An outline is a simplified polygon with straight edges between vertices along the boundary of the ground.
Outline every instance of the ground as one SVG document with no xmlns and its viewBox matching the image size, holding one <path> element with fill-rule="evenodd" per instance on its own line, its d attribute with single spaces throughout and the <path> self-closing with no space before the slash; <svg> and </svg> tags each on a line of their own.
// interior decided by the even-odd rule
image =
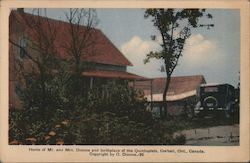
<svg viewBox="0 0 250 163">
<path fill-rule="evenodd" d="M 223 126 L 219 126 L 204 128 L 200 128 L 185 130 L 180 131 L 175 133 L 175 135 L 182 134 L 184 134 L 186 137 L 186 145 L 194 145 L 213 146 L 230 146 L 239 145 L 239 126 L 238 124 L 234 124 L 234 125 Z"/>
<path fill-rule="evenodd" d="M 216 146 L 235 146 L 239 145 L 239 118 L 236 116 L 229 118 L 224 117 L 226 116 L 207 116 L 205 117 L 195 117 L 191 119 L 186 117 L 183 117 L 173 118 L 164 122 L 165 130 L 166 128 L 166 133 L 172 132 L 173 133 L 173 137 L 177 137 L 181 135 L 184 135 L 186 139 L 185 145 L 189 145 Z"/>
</svg>

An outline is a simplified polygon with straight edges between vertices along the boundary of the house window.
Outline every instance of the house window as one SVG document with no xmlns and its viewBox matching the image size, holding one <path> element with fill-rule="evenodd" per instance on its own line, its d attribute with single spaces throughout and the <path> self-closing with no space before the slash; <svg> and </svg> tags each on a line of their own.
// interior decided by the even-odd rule
<svg viewBox="0 0 250 163">
<path fill-rule="evenodd" d="M 20 46 L 19 57 L 22 59 L 24 59 L 26 54 L 27 44 L 27 40 L 23 35 L 20 39 Z"/>
</svg>

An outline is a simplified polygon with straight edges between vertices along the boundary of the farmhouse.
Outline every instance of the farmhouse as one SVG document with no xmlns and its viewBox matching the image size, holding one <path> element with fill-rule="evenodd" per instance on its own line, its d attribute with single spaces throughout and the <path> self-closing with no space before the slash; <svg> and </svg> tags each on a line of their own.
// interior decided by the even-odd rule
<svg viewBox="0 0 250 163">
<path fill-rule="evenodd" d="M 171 79 L 169 87 L 166 98 L 168 103 L 168 113 L 171 115 L 178 115 L 183 114 L 186 110 L 187 105 L 195 105 L 197 100 L 197 96 L 196 95 L 198 90 L 197 89 L 200 84 L 202 84 L 206 83 L 205 78 L 201 75 L 197 75 L 193 76 L 181 76 L 171 77 Z M 149 81 L 136 81 L 130 84 L 132 85 L 136 88 L 142 90 L 147 98 L 148 102 L 151 103 L 151 108 L 153 113 L 158 117 L 160 113 L 160 107 L 162 103 L 163 99 L 163 91 L 165 87 L 166 79 L 167 78 L 154 78 Z"/>
<path fill-rule="evenodd" d="M 10 39 L 9 48 L 9 90 L 10 88 L 9 101 L 11 107 L 20 108 L 22 107 L 22 103 L 18 95 L 18 91 L 22 80 L 20 77 L 20 67 L 26 72 L 37 69 L 36 65 L 31 60 L 30 56 L 39 58 L 40 55 L 50 55 L 47 57 L 54 57 L 67 62 L 72 62 L 72 52 L 70 51 L 70 47 L 72 39 L 70 32 L 71 24 L 66 22 L 43 17 L 26 13 L 21 9 L 11 11 L 9 19 L 9 41 Z M 87 83 L 87 87 L 91 88 L 101 84 L 104 85 L 110 82 L 115 82 L 120 79 L 125 80 L 129 80 L 131 85 L 132 86 L 143 91 L 150 105 L 153 112 L 158 116 L 160 107 L 162 102 L 162 96 L 165 85 L 165 78 L 156 78 L 150 79 L 127 72 L 127 66 L 132 66 L 131 62 L 124 56 L 104 34 L 101 30 L 92 28 L 90 37 L 87 39 L 89 46 L 84 49 L 84 55 L 82 55 L 80 59 L 82 63 L 86 63 L 87 67 L 81 70 L 82 77 L 85 77 Z M 196 89 L 200 84 L 205 83 L 204 77 L 200 75 L 196 76 L 192 76 L 172 77 L 169 89 L 167 93 L 167 98 L 169 108 L 168 110 L 171 115 L 180 114 L 187 105 L 196 101 Z M 85 26 L 79 26 L 80 34 L 82 38 L 87 30 Z M 48 46 L 46 54 L 36 49 L 44 49 Z M 44 34 L 43 39 L 39 40 L 41 34 Z M 35 31 L 36 27 L 41 31 Z M 33 26 L 37 24 L 40 26 Z"/>
<path fill-rule="evenodd" d="M 99 84 L 105 84 L 109 82 L 113 82 L 118 79 L 135 80 L 144 80 L 146 78 L 127 72 L 127 66 L 132 66 L 131 62 L 124 56 L 104 34 L 101 30 L 95 28 L 91 28 L 91 33 L 86 32 L 88 29 L 84 26 L 72 26 L 72 24 L 66 22 L 43 17 L 26 13 L 21 9 L 17 10 L 12 10 L 9 19 L 9 41 L 10 39 L 9 48 L 9 70 L 10 74 L 9 79 L 9 84 L 10 94 L 9 96 L 10 106 L 18 108 L 21 107 L 21 102 L 18 97 L 17 91 L 21 82 L 19 69 L 22 68 L 27 72 L 38 68 L 32 61 L 32 57 L 38 59 L 42 55 L 45 57 L 55 57 L 67 62 L 72 62 L 72 57 L 73 55 L 71 50 L 72 40 L 72 36 L 70 32 L 71 28 L 75 28 L 79 30 L 79 37 L 87 37 L 83 34 L 89 34 L 87 39 L 85 45 L 90 45 L 83 49 L 84 53 L 79 60 L 88 66 L 81 70 L 81 74 L 85 77 L 89 88 Z M 48 50 L 46 52 L 38 51 L 42 49 Z"/>
</svg>

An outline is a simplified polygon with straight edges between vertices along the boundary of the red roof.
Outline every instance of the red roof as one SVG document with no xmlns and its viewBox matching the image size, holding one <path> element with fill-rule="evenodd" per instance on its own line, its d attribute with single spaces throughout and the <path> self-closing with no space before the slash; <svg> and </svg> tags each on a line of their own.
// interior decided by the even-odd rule
<svg viewBox="0 0 250 163">
<path fill-rule="evenodd" d="M 194 76 L 183 76 L 171 77 L 171 79 L 169 87 L 167 94 L 171 96 L 172 95 L 180 94 L 195 90 L 200 84 L 205 83 L 205 81 L 204 76 L 200 75 L 196 75 Z M 152 80 L 152 94 L 163 94 L 164 88 L 165 88 L 166 78 L 155 78 L 153 79 Z M 145 94 L 148 95 L 151 93 L 150 90 L 150 81 L 136 81 L 135 83 L 135 87 L 144 91 Z"/>
<path fill-rule="evenodd" d="M 87 76 L 94 77 L 111 78 L 120 78 L 125 79 L 142 80 L 146 80 L 148 79 L 137 75 L 122 71 L 118 71 L 102 70 L 84 70 L 86 71 L 82 72 L 82 75 Z"/>
<path fill-rule="evenodd" d="M 87 61 L 106 64 L 119 65 L 128 66 L 126 65 L 132 66 L 131 62 L 122 54 L 104 34 L 98 29 L 93 28 L 92 32 L 93 32 L 91 37 L 88 42 L 93 42 L 94 46 L 86 48 L 84 52 L 84 54 L 81 59 L 85 61 Z M 13 21 L 17 21 L 19 26 L 24 27 L 22 28 L 27 30 L 25 32 L 30 36 L 28 37 L 33 37 L 34 40 L 34 33 L 31 28 L 27 28 L 27 24 L 26 20 L 30 21 L 33 20 L 38 20 L 38 18 L 41 22 L 41 26 L 45 29 L 49 29 L 48 24 L 48 23 L 49 22 L 51 26 L 55 27 L 56 29 L 57 34 L 54 43 L 56 48 L 57 54 L 60 58 L 67 59 L 70 57 L 68 52 L 65 49 L 65 47 L 68 47 L 71 39 L 69 32 L 66 32 L 69 30 L 70 24 L 66 22 L 61 21 L 52 19 L 48 19 L 48 21 L 43 17 L 30 14 L 26 13 L 21 13 L 17 11 L 13 11 L 11 12 L 10 21 L 10 25 Z M 81 26 L 81 31 L 83 35 L 86 28 L 87 27 Z M 10 32 L 10 37 L 13 33 L 11 30 Z M 47 31 L 49 35 L 49 30 L 47 30 Z"/>
</svg>

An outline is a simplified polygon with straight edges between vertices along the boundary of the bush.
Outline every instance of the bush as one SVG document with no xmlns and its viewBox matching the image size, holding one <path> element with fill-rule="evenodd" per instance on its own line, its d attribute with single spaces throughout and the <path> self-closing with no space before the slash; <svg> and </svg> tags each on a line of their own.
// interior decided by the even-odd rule
<svg viewBox="0 0 250 163">
<path fill-rule="evenodd" d="M 11 108 L 9 111 L 9 141 L 15 140 L 19 142 L 23 142 L 24 141 L 26 136 L 25 135 L 23 127 L 24 126 L 23 121 L 22 111 Z"/>
<path fill-rule="evenodd" d="M 186 136 L 182 134 L 178 135 L 177 136 L 173 138 L 172 143 L 171 141 L 170 145 L 184 145 L 186 142 Z"/>
<path fill-rule="evenodd" d="M 101 95 L 104 93 L 99 91 L 101 90 L 105 90 L 104 88 L 97 88 L 90 90 L 88 97 L 88 103 L 87 108 L 91 111 L 98 113 L 108 112 L 115 113 L 117 117 L 122 117 L 127 116 L 131 121 L 135 121 L 148 124 L 152 123 L 153 118 L 151 113 L 147 111 L 146 112 L 147 102 L 145 98 L 144 99 L 144 94 L 138 90 L 135 89 L 128 86 L 129 85 L 125 82 L 126 83 L 115 83 L 117 84 L 110 83 L 104 87 L 106 87 L 106 89 L 105 96 Z"/>
<path fill-rule="evenodd" d="M 150 112 L 146 111 L 147 102 L 142 93 L 128 86 L 128 82 L 118 81 L 116 84 L 112 83 L 97 86 L 93 89 L 88 89 L 84 87 L 76 91 L 75 83 L 79 84 L 84 83 L 85 78 L 78 77 L 73 74 L 69 74 L 66 66 L 62 66 L 58 72 L 54 74 L 48 74 L 44 76 L 43 81 L 37 79 L 37 76 L 32 73 L 25 76 L 26 85 L 20 91 L 19 95 L 24 103 L 24 107 L 22 110 L 10 109 L 10 117 L 9 140 L 10 142 L 14 140 L 21 144 L 164 144 L 177 143 L 183 139 L 177 138 L 175 143 L 171 135 L 166 136 L 164 127 L 154 120 Z"/>
<path fill-rule="evenodd" d="M 31 115 L 25 110 L 17 110 L 13 108 L 11 110 L 10 108 L 9 125 L 9 141 L 17 140 L 20 144 L 31 144 L 30 139 L 34 139 L 35 143 L 38 144 L 44 144 L 44 139 L 43 141 L 44 136 L 48 133 L 52 125 L 52 123 L 44 120 L 35 120 L 36 114 Z"/>
<path fill-rule="evenodd" d="M 112 113 L 108 112 L 104 112 L 104 113 L 88 115 L 88 118 L 86 117 L 77 122 L 70 122 L 67 133 L 64 137 L 60 137 L 59 139 L 63 139 L 65 144 L 91 145 L 95 144 L 108 145 L 125 145 L 156 144 L 168 144 L 164 140 L 163 133 L 158 129 L 152 127 L 154 126 L 148 126 L 144 124 L 129 120 L 128 117 L 119 117 Z"/>
</svg>

